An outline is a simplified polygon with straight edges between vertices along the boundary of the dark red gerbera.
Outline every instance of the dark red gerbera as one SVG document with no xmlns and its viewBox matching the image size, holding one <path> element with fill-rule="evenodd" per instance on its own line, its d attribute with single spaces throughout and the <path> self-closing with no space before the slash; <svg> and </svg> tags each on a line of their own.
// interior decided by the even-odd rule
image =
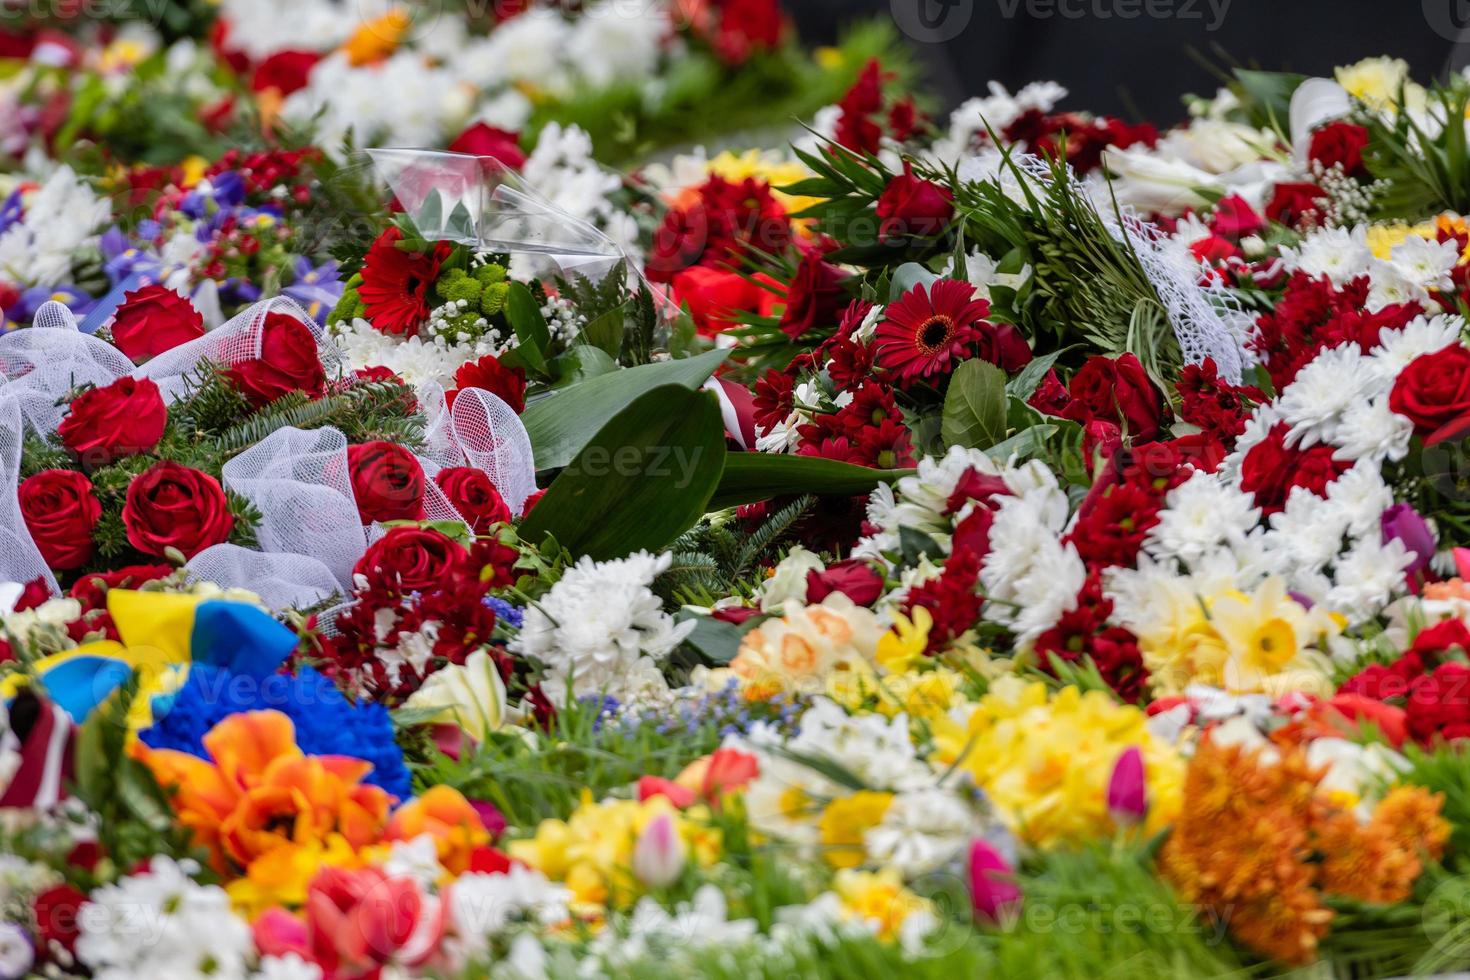
<svg viewBox="0 0 1470 980">
<path fill-rule="evenodd" d="M 940 279 L 929 285 L 917 284 L 898 300 L 887 307 L 885 320 L 877 328 L 875 335 L 875 359 L 878 365 L 893 373 L 900 384 L 949 373 L 955 361 L 961 361 L 982 335 L 977 326 L 989 312 L 989 302 L 975 297 L 973 285 L 958 280 Z"/>
<path fill-rule="evenodd" d="M 447 243 L 440 243 L 428 252 L 406 251 L 398 247 L 403 232 L 396 227 L 391 227 L 380 235 L 366 253 L 362 270 L 362 283 L 359 290 L 367 318 L 373 327 L 384 333 L 402 335 L 412 332 L 429 314 L 428 291 L 436 279 L 448 248 Z"/>
</svg>

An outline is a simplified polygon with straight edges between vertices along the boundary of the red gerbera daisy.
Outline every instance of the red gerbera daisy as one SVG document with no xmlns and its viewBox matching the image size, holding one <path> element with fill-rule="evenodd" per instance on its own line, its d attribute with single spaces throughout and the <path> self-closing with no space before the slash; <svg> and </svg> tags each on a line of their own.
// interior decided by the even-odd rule
<svg viewBox="0 0 1470 980">
<path fill-rule="evenodd" d="M 374 328 L 385 333 L 402 335 L 412 332 L 429 315 L 427 292 L 438 276 L 440 265 L 448 251 L 447 243 L 440 243 L 430 252 L 405 251 L 397 247 L 403 233 L 396 227 L 390 227 L 379 236 L 366 253 L 362 269 L 362 281 L 359 292 L 367 318 Z"/>
<path fill-rule="evenodd" d="M 947 373 L 952 369 L 952 361 L 960 360 L 982 335 L 977 326 L 989 312 L 987 300 L 974 298 L 974 286 L 958 280 L 940 279 L 929 285 L 917 284 L 886 309 L 886 320 L 878 326 L 875 335 L 875 359 L 878 365 L 893 373 L 900 384 Z"/>
</svg>

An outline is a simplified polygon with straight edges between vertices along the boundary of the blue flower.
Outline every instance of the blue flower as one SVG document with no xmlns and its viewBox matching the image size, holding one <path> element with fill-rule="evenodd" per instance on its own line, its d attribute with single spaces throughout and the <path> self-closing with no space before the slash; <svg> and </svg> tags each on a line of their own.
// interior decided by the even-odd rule
<svg viewBox="0 0 1470 980">
<path fill-rule="evenodd" d="M 154 701 L 155 724 L 139 736 L 149 747 L 174 749 L 205 758 L 202 738 L 216 723 L 235 713 L 257 710 L 277 710 L 288 716 L 295 725 L 297 743 L 306 754 L 351 756 L 370 762 L 374 769 L 365 779 L 405 801 L 411 794 L 411 781 L 386 708 L 375 703 L 352 704 L 327 677 L 310 667 L 304 667 L 295 675 L 273 674 L 259 680 L 218 667 L 194 665 L 185 684 L 171 696 Z"/>
<path fill-rule="evenodd" d="M 523 621 L 523 609 L 501 599 L 487 596 L 483 599 L 484 604 L 494 611 L 498 619 L 503 621 L 508 625 L 517 629 L 521 628 Z"/>
</svg>

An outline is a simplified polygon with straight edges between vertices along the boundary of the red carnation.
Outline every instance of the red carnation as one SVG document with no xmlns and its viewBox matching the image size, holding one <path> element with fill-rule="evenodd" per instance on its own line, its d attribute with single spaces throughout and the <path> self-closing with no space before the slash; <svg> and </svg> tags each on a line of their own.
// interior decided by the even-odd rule
<svg viewBox="0 0 1470 980">
<path fill-rule="evenodd" d="M 1416 433 L 1429 445 L 1462 436 L 1470 425 L 1470 349 L 1457 343 L 1436 352 L 1421 355 L 1413 360 L 1397 377 L 1390 395 L 1389 408 L 1414 423 Z"/>
<path fill-rule="evenodd" d="M 1255 502 L 1267 516 L 1283 509 L 1292 488 L 1303 487 L 1322 497 L 1328 485 L 1349 468 L 1349 463 L 1334 459 L 1334 446 L 1319 444 L 1305 450 L 1288 447 L 1286 441 L 1289 426 L 1285 422 L 1276 424 L 1262 441 L 1251 447 L 1242 463 L 1241 489 L 1254 495 Z"/>
<path fill-rule="evenodd" d="M 61 883 L 37 893 L 32 904 L 38 935 L 42 945 L 55 944 L 70 953 L 74 953 L 76 942 L 80 935 L 79 916 L 81 907 L 88 901 L 87 895 L 73 885 Z"/>
<path fill-rule="evenodd" d="M 136 364 L 204 335 L 203 318 L 189 300 L 165 286 L 154 284 L 124 294 L 124 299 L 115 314 L 111 329 L 112 342 Z"/>
<path fill-rule="evenodd" d="M 887 242 L 908 237 L 933 237 L 939 235 L 953 216 L 953 196 L 949 190 L 935 183 L 915 177 L 910 163 L 905 162 L 903 173 L 891 179 L 877 201 L 876 211 L 880 220 L 879 241 Z"/>
<path fill-rule="evenodd" d="M 397 444 L 379 440 L 348 447 L 348 459 L 354 493 L 362 522 L 367 525 L 379 521 L 422 520 L 426 517 L 423 504 L 424 476 L 421 464 L 411 452 Z"/>
<path fill-rule="evenodd" d="M 78 456 L 84 466 L 91 468 L 103 466 L 123 457 L 145 453 L 154 448 L 163 436 L 167 422 L 167 410 L 157 385 L 151 380 L 125 376 L 104 387 L 89 389 L 74 399 L 58 428 L 58 433 L 64 445 Z"/>
<path fill-rule="evenodd" d="M 87 563 L 94 554 L 92 535 L 103 510 L 94 492 L 92 483 L 84 474 L 74 471 L 53 469 L 42 471 L 24 480 L 18 487 L 18 498 L 22 516 L 33 539 L 47 565 L 56 570 L 75 569 Z"/>
<path fill-rule="evenodd" d="M 239 362 L 228 368 L 227 376 L 255 407 L 260 408 L 294 391 L 300 391 L 312 399 L 320 398 L 325 392 L 326 376 L 320 360 L 316 338 L 309 329 L 293 316 L 272 312 L 267 314 L 260 333 L 260 357 Z"/>
<path fill-rule="evenodd" d="M 435 480 L 449 501 L 469 524 L 475 534 L 482 534 L 495 524 L 509 522 L 512 515 L 494 483 L 484 471 L 473 467 L 453 467 L 444 469 L 435 475 Z"/>
<path fill-rule="evenodd" d="M 234 525 L 226 496 L 218 481 L 210 475 L 171 461 L 161 461 L 131 481 L 127 491 L 122 517 L 128 540 L 137 551 L 164 558 L 168 548 L 176 548 L 187 559 L 208 547 L 226 541 Z"/>
</svg>

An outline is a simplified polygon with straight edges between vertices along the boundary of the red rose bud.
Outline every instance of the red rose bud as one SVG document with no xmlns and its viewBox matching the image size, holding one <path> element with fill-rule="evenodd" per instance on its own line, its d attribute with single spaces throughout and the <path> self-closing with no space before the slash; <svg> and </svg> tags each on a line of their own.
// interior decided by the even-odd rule
<svg viewBox="0 0 1470 980">
<path fill-rule="evenodd" d="M 1130 746 L 1116 761 L 1110 779 L 1107 794 L 1108 810 L 1114 822 L 1120 827 L 1132 826 L 1142 821 L 1147 812 L 1144 759 L 1138 746 Z"/>
<path fill-rule="evenodd" d="M 1390 394 L 1389 406 L 1392 411 L 1410 420 L 1426 445 L 1457 438 L 1470 429 L 1470 350 L 1458 342 L 1436 352 L 1424 354 L 1416 358 L 1398 375 Z"/>
<path fill-rule="evenodd" d="M 167 409 L 157 385 L 151 380 L 123 377 L 104 387 L 89 389 L 73 400 L 68 413 L 57 429 L 63 443 L 88 468 L 102 467 L 123 457 L 145 453 L 154 448 L 162 437 L 167 423 Z"/>
<path fill-rule="evenodd" d="M 203 318 L 189 300 L 169 288 L 155 284 L 125 293 L 123 302 L 116 311 L 111 328 L 113 344 L 135 362 L 139 363 L 204 335 Z"/>
<path fill-rule="evenodd" d="M 461 132 L 448 146 L 449 151 L 477 156 L 494 158 L 506 167 L 519 171 L 524 165 L 527 158 L 520 146 L 518 133 L 490 126 L 484 122 L 476 122 Z"/>
<path fill-rule="evenodd" d="M 208 547 L 226 541 L 234 524 L 223 489 L 212 476 L 171 461 L 164 461 L 156 464 L 129 484 L 122 513 L 122 518 L 129 542 L 142 553 L 164 558 L 168 548 L 176 548 L 187 559 Z"/>
<path fill-rule="evenodd" d="M 83 473 L 54 469 L 35 474 L 21 483 L 18 489 L 18 498 L 22 516 L 35 543 L 47 565 L 56 570 L 68 570 L 81 567 L 92 558 L 94 551 L 92 535 L 103 510 L 94 492 L 92 483 Z"/>
<path fill-rule="evenodd" d="M 1380 517 L 1382 540 L 1385 544 L 1392 540 L 1400 540 L 1414 559 L 1406 569 L 1409 574 L 1422 571 L 1428 567 L 1437 549 L 1436 537 L 1426 521 L 1409 503 L 1398 503 L 1387 508 Z"/>
<path fill-rule="evenodd" d="M 494 524 L 510 522 L 512 514 L 490 478 L 483 470 L 472 467 L 452 467 L 440 471 L 434 478 L 448 500 L 468 523 L 475 534 L 486 533 Z"/>
<path fill-rule="evenodd" d="M 820 255 L 814 251 L 808 251 L 802 257 L 787 293 L 786 302 L 779 324 L 780 329 L 794 341 L 810 329 L 835 324 L 847 298 L 840 285 L 845 277 L 841 270 L 823 261 Z"/>
<path fill-rule="evenodd" d="M 883 577 L 866 561 L 859 559 L 850 559 L 829 565 L 824 571 L 811 570 L 807 574 L 807 585 L 806 600 L 809 604 L 819 603 L 833 592 L 841 592 L 859 606 L 870 606 L 882 593 Z"/>
<path fill-rule="evenodd" d="M 1309 145 L 1308 158 L 1326 168 L 1340 165 L 1342 173 L 1348 176 L 1366 176 L 1366 169 L 1363 164 L 1363 153 L 1369 142 L 1369 133 L 1364 126 L 1342 121 L 1334 121 L 1317 129 L 1312 135 Z"/>
<path fill-rule="evenodd" d="M 946 189 L 934 183 L 913 176 L 911 165 L 905 161 L 903 174 L 893 177 L 878 199 L 876 209 L 880 221 L 879 240 L 885 242 L 910 237 L 933 237 L 939 235 L 953 216 L 954 211 L 952 194 Z"/>
<path fill-rule="evenodd" d="M 422 466 L 414 455 L 402 446 L 380 440 L 348 447 L 348 459 L 354 493 L 362 522 L 367 525 L 379 521 L 422 520 L 426 517 L 423 504 L 424 476 Z"/>
<path fill-rule="evenodd" d="M 394 528 L 369 547 L 354 568 L 354 577 L 360 575 L 366 578 L 369 588 L 381 588 L 394 593 L 424 591 L 448 581 L 459 572 L 467 554 L 460 545 L 438 531 L 420 527 L 404 526 Z"/>
<path fill-rule="evenodd" d="M 977 839 L 971 845 L 968 857 L 969 881 L 972 905 L 977 917 L 984 922 L 998 924 L 1011 917 L 1018 908 L 1022 898 L 1021 890 L 1016 883 L 1014 870 L 996 848 L 984 839 Z"/>
<path fill-rule="evenodd" d="M 310 330 L 293 316 L 273 312 L 266 315 L 260 337 L 260 357 L 238 363 L 230 367 L 227 373 L 232 382 L 258 409 L 294 391 L 301 391 L 314 400 L 325 392 L 326 376 L 319 358 L 317 340 Z"/>
</svg>

